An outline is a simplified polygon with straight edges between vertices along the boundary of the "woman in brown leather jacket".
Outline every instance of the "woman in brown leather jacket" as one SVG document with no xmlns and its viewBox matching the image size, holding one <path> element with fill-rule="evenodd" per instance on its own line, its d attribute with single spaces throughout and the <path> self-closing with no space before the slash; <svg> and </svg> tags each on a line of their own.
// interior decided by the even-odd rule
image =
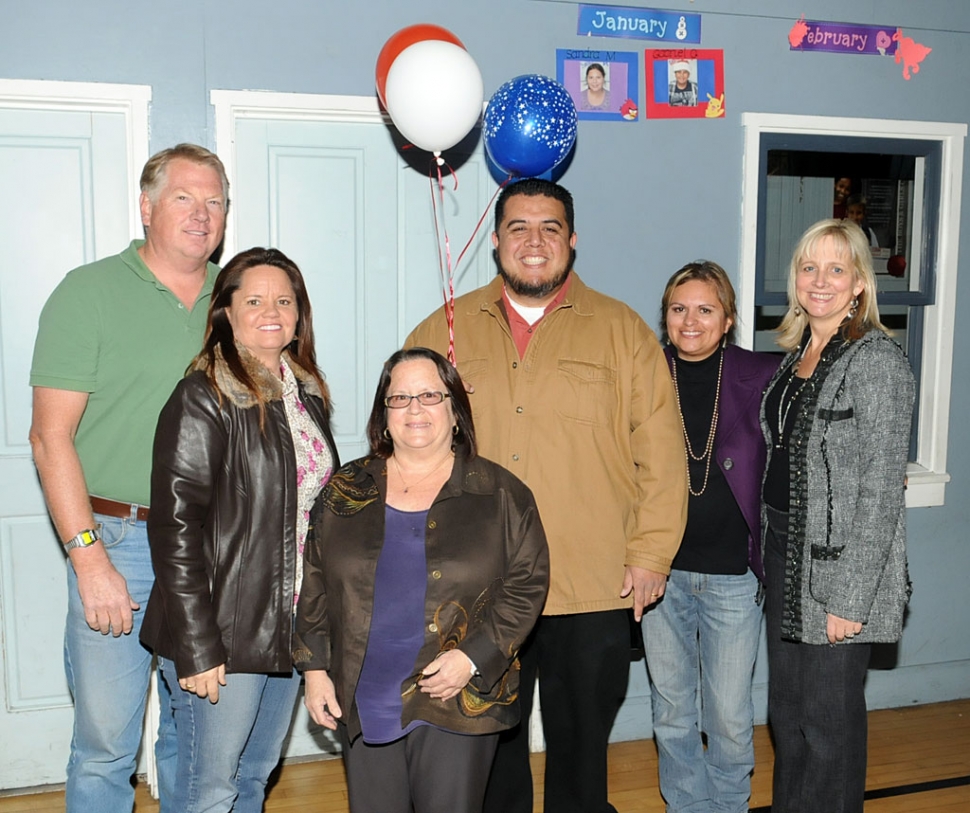
<svg viewBox="0 0 970 813">
<path fill-rule="evenodd" d="M 162 675 L 172 689 L 178 741 L 178 782 L 173 806 L 181 813 L 205 811 L 261 812 L 267 778 L 277 764 L 299 686 L 290 655 L 293 615 L 301 584 L 303 551 L 311 505 L 339 462 L 329 426 L 329 397 L 315 360 L 310 304 L 300 270 L 276 249 L 253 248 L 234 257 L 215 280 L 204 347 L 160 414 L 154 445 L 149 538 L 156 579 L 140 637 L 159 656 Z"/>
<path fill-rule="evenodd" d="M 315 722 L 340 732 L 348 779 L 350 809 L 355 813 L 475 813 L 480 810 L 499 732 L 518 722 L 518 649 L 533 626 L 546 598 L 549 563 L 545 537 L 530 490 L 499 465 L 478 457 L 469 401 L 458 373 L 440 354 L 419 346 L 395 353 L 385 364 L 368 426 L 372 456 L 350 463 L 334 475 L 313 511 L 313 531 L 306 548 L 306 576 L 298 610 L 296 663 L 306 674 L 306 706 Z"/>
</svg>

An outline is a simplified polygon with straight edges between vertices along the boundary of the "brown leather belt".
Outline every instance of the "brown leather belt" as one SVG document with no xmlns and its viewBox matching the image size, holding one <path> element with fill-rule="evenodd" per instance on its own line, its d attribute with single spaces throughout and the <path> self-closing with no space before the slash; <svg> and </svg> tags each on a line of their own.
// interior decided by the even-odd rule
<svg viewBox="0 0 970 813">
<path fill-rule="evenodd" d="M 89 495 L 91 505 L 93 512 L 119 518 L 130 518 L 135 508 L 137 521 L 147 521 L 149 514 L 149 507 L 145 506 L 126 503 L 95 496 Z"/>
</svg>

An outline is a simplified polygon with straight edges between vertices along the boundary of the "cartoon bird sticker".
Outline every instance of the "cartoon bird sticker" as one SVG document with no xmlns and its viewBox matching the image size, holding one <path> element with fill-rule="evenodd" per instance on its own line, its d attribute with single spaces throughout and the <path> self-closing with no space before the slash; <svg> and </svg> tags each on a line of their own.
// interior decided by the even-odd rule
<svg viewBox="0 0 970 813">
<path fill-rule="evenodd" d="M 707 97 L 709 101 L 705 110 L 705 117 L 710 118 L 722 117 L 725 115 L 724 106 L 724 93 L 721 93 L 719 97 L 714 97 L 708 92 Z"/>
<path fill-rule="evenodd" d="M 636 104 L 633 100 L 628 98 L 620 108 L 619 112 L 625 120 L 632 121 L 636 120 L 638 116 L 638 108 Z"/>
<path fill-rule="evenodd" d="M 903 78 L 908 81 L 911 77 L 910 70 L 914 74 L 919 72 L 922 60 L 930 53 L 932 49 L 914 41 L 912 38 L 903 36 L 903 31 L 900 27 L 896 30 L 891 39 L 898 43 L 895 58 L 896 65 L 903 61 Z"/>
<path fill-rule="evenodd" d="M 789 42 L 792 49 L 797 48 L 801 45 L 808 32 L 808 25 L 806 24 L 804 14 L 792 27 L 788 36 Z"/>
</svg>

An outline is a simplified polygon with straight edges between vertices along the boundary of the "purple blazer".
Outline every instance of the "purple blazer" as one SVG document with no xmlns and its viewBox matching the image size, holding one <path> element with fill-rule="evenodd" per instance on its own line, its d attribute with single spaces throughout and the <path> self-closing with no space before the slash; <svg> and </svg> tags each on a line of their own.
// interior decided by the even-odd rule
<svg viewBox="0 0 970 813">
<path fill-rule="evenodd" d="M 715 438 L 714 455 L 749 528 L 748 559 L 750 568 L 763 583 L 764 571 L 760 547 L 761 535 L 761 490 L 766 461 L 766 447 L 759 421 L 760 406 L 763 394 L 781 359 L 773 355 L 752 352 L 729 344 L 725 349 L 720 401 L 720 413 Z M 675 349 L 669 344 L 665 349 L 668 365 L 672 367 Z"/>
</svg>

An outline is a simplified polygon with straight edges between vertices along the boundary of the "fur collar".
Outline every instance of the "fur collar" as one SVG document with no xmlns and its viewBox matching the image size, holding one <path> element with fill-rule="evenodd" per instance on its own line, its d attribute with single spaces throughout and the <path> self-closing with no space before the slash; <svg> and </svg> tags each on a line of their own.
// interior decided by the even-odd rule
<svg viewBox="0 0 970 813">
<path fill-rule="evenodd" d="M 247 388 L 233 375 L 224 359 L 221 348 L 216 346 L 215 353 L 214 378 L 218 389 L 234 406 L 245 409 L 257 406 L 257 400 Z M 254 355 L 237 343 L 236 346 L 241 362 L 263 397 L 268 402 L 283 399 L 283 383 L 281 379 L 270 372 Z M 285 358 L 296 379 L 303 387 L 306 394 L 321 398 L 321 393 L 317 383 L 309 373 L 299 365 L 288 351 L 284 351 Z M 208 372 L 208 360 L 200 355 L 193 363 L 191 370 Z"/>
</svg>

